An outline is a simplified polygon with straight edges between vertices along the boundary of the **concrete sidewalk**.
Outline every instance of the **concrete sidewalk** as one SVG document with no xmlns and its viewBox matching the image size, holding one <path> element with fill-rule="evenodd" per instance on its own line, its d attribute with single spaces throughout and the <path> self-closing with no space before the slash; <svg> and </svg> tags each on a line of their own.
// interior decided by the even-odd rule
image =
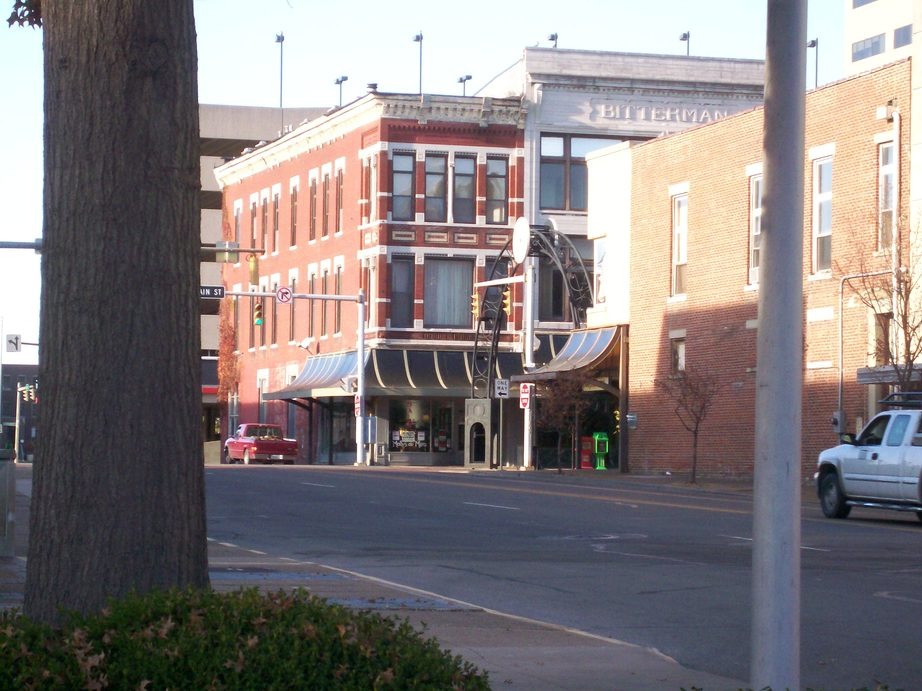
<svg viewBox="0 0 922 691">
<path fill-rule="evenodd" d="M 267 591 L 301 587 L 334 603 L 408 620 L 439 641 L 442 647 L 489 672 L 492 687 L 534 691 L 563 689 L 596 690 L 621 689 L 635 691 L 692 688 L 711 690 L 747 688 L 747 683 L 688 669 L 657 651 L 571 629 L 488 610 L 472 604 L 320 564 L 267 555 L 233 545 L 209 540 L 209 565 L 212 588 L 223 592 L 254 586 Z M 16 465 L 16 557 L 0 559 L 0 608 L 21 608 L 26 566 L 29 503 L 31 498 L 31 464 Z"/>
</svg>

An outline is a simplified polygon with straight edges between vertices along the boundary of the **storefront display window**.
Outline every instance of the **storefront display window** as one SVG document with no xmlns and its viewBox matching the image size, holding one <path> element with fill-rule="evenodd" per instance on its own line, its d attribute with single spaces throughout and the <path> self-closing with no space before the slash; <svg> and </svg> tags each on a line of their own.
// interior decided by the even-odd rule
<svg viewBox="0 0 922 691">
<path fill-rule="evenodd" d="M 451 429 L 453 408 L 450 402 L 410 399 L 412 400 L 391 400 L 390 405 L 389 425 L 390 429 L 389 449 L 393 452 L 446 452 L 451 450 Z"/>
</svg>

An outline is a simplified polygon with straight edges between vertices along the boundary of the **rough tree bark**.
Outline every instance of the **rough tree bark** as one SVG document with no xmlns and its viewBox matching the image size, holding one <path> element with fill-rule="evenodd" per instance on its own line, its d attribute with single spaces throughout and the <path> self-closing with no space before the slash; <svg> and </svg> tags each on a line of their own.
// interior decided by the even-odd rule
<svg viewBox="0 0 922 691">
<path fill-rule="evenodd" d="M 163 587 L 208 585 L 200 395 L 199 248 L 197 61 L 192 0 L 120 0 L 116 2 L 45 0 L 41 6 L 44 24 L 45 173 L 39 373 L 40 379 L 41 431 L 35 464 L 25 599 L 25 613 L 41 621 L 59 621 L 59 608 L 88 612 L 100 609 L 108 598 Z"/>
</svg>

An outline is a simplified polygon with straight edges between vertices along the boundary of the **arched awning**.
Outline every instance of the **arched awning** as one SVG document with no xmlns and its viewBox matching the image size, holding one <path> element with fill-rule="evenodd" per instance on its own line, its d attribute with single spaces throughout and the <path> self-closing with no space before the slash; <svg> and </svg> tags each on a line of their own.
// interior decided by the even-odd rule
<svg viewBox="0 0 922 691">
<path fill-rule="evenodd" d="M 509 378 L 514 382 L 538 381 L 558 378 L 561 374 L 578 371 L 588 373 L 598 369 L 612 356 L 620 354 L 621 344 L 621 326 L 613 326 L 597 329 L 573 331 L 563 347 L 550 362 L 527 373 L 515 374 Z"/>
</svg>

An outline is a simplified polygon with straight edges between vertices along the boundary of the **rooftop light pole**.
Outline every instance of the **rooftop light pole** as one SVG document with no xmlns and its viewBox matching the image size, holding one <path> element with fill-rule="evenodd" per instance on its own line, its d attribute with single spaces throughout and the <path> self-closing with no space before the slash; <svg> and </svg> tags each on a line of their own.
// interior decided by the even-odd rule
<svg viewBox="0 0 922 691">
<path fill-rule="evenodd" d="M 284 130 L 283 92 L 283 46 L 285 38 L 283 33 L 278 33 L 275 38 L 275 42 L 279 44 L 280 50 L 280 73 L 279 96 L 279 107 L 282 112 L 282 130 Z"/>
<path fill-rule="evenodd" d="M 688 57 L 690 54 L 690 38 L 691 32 L 687 31 L 681 34 L 679 40 L 686 43 L 686 56 Z"/>
<path fill-rule="evenodd" d="M 471 75 L 464 75 L 458 78 L 458 83 L 462 84 L 462 96 L 466 96 L 466 82 L 472 78 Z"/>
<path fill-rule="evenodd" d="M 422 81 L 423 59 L 423 54 L 422 50 L 423 42 L 423 34 L 421 31 L 415 35 L 413 41 L 419 43 L 419 94 L 422 95 Z"/>
<path fill-rule="evenodd" d="M 556 32 L 554 33 L 549 34 L 547 40 L 553 42 L 553 48 L 557 48 L 558 35 Z"/>
<path fill-rule="evenodd" d="M 814 88 L 818 88 L 818 69 L 819 47 L 819 41 L 818 37 L 814 38 L 807 42 L 806 47 L 815 49 L 814 58 L 814 71 L 815 73 Z"/>
<path fill-rule="evenodd" d="M 343 75 L 337 78 L 334 83 L 339 86 L 339 107 L 343 106 L 342 105 L 342 84 L 348 80 L 348 76 Z"/>
</svg>

